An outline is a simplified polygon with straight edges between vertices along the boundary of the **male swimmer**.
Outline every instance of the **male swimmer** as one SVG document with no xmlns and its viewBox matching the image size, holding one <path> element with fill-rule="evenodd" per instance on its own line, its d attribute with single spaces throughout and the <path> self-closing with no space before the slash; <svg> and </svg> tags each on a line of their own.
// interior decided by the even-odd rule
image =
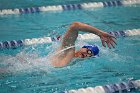
<svg viewBox="0 0 140 93">
<path fill-rule="evenodd" d="M 78 50 L 75 50 L 75 47 L 72 46 L 75 46 L 75 42 L 78 36 L 78 33 L 79 31 L 92 33 L 99 36 L 101 40 L 103 46 L 106 47 L 106 43 L 108 47 L 111 48 L 111 45 L 114 49 L 115 47 L 114 45 L 116 44 L 115 39 L 117 39 L 113 36 L 94 27 L 90 26 L 90 25 L 78 22 L 75 22 L 71 24 L 71 25 L 65 34 L 62 40 L 62 42 L 58 50 L 56 51 L 64 50 L 62 49 L 68 48 L 62 53 L 58 53 L 52 57 L 52 65 L 56 67 L 61 67 L 65 66 L 70 63 L 73 58 L 84 58 L 98 55 L 99 51 L 98 47 L 94 45 L 85 45 Z"/>
</svg>

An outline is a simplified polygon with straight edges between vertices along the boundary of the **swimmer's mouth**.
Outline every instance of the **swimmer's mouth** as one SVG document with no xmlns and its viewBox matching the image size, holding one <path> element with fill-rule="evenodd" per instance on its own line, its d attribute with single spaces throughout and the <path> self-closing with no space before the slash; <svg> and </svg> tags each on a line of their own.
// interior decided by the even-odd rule
<svg viewBox="0 0 140 93">
<path fill-rule="evenodd" d="M 81 58 L 85 58 L 85 55 L 83 54 L 81 54 Z"/>
</svg>

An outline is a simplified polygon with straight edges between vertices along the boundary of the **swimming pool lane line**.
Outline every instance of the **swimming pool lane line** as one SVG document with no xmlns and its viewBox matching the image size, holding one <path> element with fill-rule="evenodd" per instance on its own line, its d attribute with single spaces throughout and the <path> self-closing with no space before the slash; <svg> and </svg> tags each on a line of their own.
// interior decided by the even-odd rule
<svg viewBox="0 0 140 93">
<path fill-rule="evenodd" d="M 51 43 L 57 41 L 61 39 L 61 36 L 57 36 L 59 37 L 50 37 L 36 38 L 21 40 L 4 41 L 0 42 L 0 49 L 4 49 L 9 48 L 7 49 L 11 48 L 15 48 L 25 46 L 37 44 L 46 43 Z M 140 35 L 140 29 L 134 29 L 130 30 L 125 30 L 119 31 L 107 32 L 114 36 L 118 38 L 120 37 L 124 37 L 133 36 Z M 78 40 L 89 40 L 98 39 L 100 38 L 96 35 L 89 33 L 87 34 L 79 34 L 78 36 Z"/>
<path fill-rule="evenodd" d="M 59 93 L 125 93 L 129 91 L 129 92 L 135 90 L 140 89 L 140 80 L 131 80 L 127 82 L 122 82 L 114 84 L 112 84 L 101 86 L 97 86 L 93 88 L 94 87 L 81 88 L 76 90 L 72 90 L 61 92 Z"/>
<path fill-rule="evenodd" d="M 113 1 L 97 2 L 91 2 L 87 3 L 75 4 L 61 5 L 47 6 L 35 7 L 21 8 L 17 9 L 19 8 L 11 9 L 6 9 L 0 10 L 0 15 L 15 14 L 24 14 L 33 13 L 40 12 L 55 11 L 59 11 L 70 10 L 83 9 L 98 8 L 108 7 L 117 6 L 122 6 L 134 4 L 140 4 L 140 0 L 125 0 L 119 1 L 121 0 L 115 0 Z"/>
</svg>

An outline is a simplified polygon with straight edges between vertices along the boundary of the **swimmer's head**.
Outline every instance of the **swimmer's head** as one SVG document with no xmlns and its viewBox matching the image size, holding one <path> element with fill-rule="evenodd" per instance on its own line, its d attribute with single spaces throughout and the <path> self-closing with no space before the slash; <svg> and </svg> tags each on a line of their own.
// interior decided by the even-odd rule
<svg viewBox="0 0 140 93">
<path fill-rule="evenodd" d="M 75 56 L 77 57 L 84 58 L 89 57 L 93 57 L 99 54 L 99 48 L 95 45 L 87 45 L 83 46 L 80 50 L 76 51 Z"/>
</svg>

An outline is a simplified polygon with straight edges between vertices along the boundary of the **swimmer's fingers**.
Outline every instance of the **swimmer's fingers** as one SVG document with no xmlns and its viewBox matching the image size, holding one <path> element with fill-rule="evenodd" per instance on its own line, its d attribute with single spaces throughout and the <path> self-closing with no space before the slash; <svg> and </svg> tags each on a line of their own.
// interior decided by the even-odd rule
<svg viewBox="0 0 140 93">
<path fill-rule="evenodd" d="M 102 40 L 102 44 L 105 48 L 106 46 L 107 45 L 111 50 L 111 45 L 109 41 L 107 40 Z"/>
<path fill-rule="evenodd" d="M 115 48 L 115 46 L 114 46 L 116 43 L 114 39 L 110 37 L 108 37 L 106 41 L 105 41 L 109 48 L 111 49 L 111 47 Z"/>
<path fill-rule="evenodd" d="M 102 44 L 105 48 L 106 46 L 107 45 L 111 50 L 111 45 L 114 49 L 116 47 L 113 45 L 117 44 L 115 41 L 116 37 L 107 33 L 105 33 L 105 35 L 100 36 L 101 42 L 102 40 Z"/>
<path fill-rule="evenodd" d="M 117 39 L 114 35 L 108 34 L 108 38 L 109 37 L 116 39 Z"/>
<path fill-rule="evenodd" d="M 105 41 L 109 48 L 111 49 L 111 41 L 109 39 Z"/>
<path fill-rule="evenodd" d="M 115 42 L 114 38 L 111 38 L 111 41 L 116 45 L 117 45 L 116 40 Z"/>
<path fill-rule="evenodd" d="M 112 47 L 115 48 L 114 44 L 117 45 L 116 40 L 115 42 L 116 38 L 116 37 L 110 34 L 109 33 L 108 39 Z"/>
<path fill-rule="evenodd" d="M 106 46 L 106 45 L 110 48 L 111 48 L 110 44 L 110 40 L 105 37 L 106 38 L 102 37 L 101 38 L 102 44 L 105 48 Z"/>
<path fill-rule="evenodd" d="M 110 43 L 107 43 L 107 44 L 109 48 L 110 50 L 111 48 L 111 47 Z"/>
<path fill-rule="evenodd" d="M 115 48 L 114 43 L 112 40 L 110 43 L 113 48 Z"/>
<path fill-rule="evenodd" d="M 106 47 L 105 42 L 105 40 L 101 38 L 102 45 L 105 47 Z"/>
<path fill-rule="evenodd" d="M 110 45 L 114 48 L 115 48 L 115 45 L 117 45 L 117 43 L 115 42 L 114 38 L 110 38 L 108 39 L 109 41 L 108 42 L 110 43 L 108 44 L 110 49 Z M 109 45 L 109 44 L 111 44 Z"/>
</svg>

